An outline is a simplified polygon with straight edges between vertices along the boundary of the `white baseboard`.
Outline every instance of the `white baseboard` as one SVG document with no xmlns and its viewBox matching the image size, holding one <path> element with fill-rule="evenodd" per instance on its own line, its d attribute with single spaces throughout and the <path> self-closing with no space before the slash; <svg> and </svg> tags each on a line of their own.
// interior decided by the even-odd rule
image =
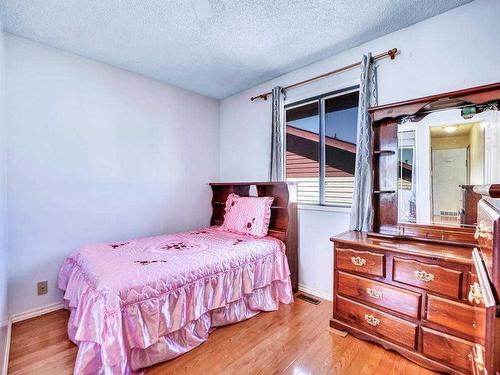
<svg viewBox="0 0 500 375">
<path fill-rule="evenodd" d="M 7 375 L 9 359 L 11 338 L 12 328 L 13 323 L 22 321 L 64 308 L 64 304 L 60 302 L 33 309 L 20 313 L 11 315 L 7 322 L 1 322 L 7 325 L 6 349 L 4 353 L 3 365 L 0 369 L 0 375 Z"/>
<path fill-rule="evenodd" d="M 333 301 L 333 295 L 329 293 L 304 286 L 304 285 L 299 283 L 298 286 L 299 291 L 302 291 L 309 294 L 331 301 Z"/>
<path fill-rule="evenodd" d="M 29 319 L 35 317 L 59 310 L 64 308 L 64 304 L 62 302 L 58 302 L 52 304 L 37 308 L 25 311 L 21 313 L 11 315 L 12 324 L 14 323 Z"/>
<path fill-rule="evenodd" d="M 4 353 L 3 364 L 2 368 L 0 368 L 0 375 L 7 375 L 8 371 L 8 367 L 10 350 L 11 337 L 12 327 L 12 320 L 13 319 L 9 318 L 6 323 L 7 327 L 6 338 L 6 348 Z"/>
</svg>

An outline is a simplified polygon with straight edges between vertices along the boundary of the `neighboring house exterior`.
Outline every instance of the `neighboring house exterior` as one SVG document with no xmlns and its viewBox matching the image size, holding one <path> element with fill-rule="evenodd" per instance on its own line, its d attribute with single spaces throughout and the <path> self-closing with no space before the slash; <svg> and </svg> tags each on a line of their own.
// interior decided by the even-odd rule
<svg viewBox="0 0 500 375">
<path fill-rule="evenodd" d="M 317 133 L 308 131 L 287 125 L 287 148 L 286 161 L 287 179 L 298 182 L 298 189 L 299 203 L 318 203 L 319 197 L 319 137 Z M 348 206 L 352 204 L 356 150 L 356 145 L 339 139 L 325 136 L 326 147 L 325 198 L 325 204 Z"/>
</svg>

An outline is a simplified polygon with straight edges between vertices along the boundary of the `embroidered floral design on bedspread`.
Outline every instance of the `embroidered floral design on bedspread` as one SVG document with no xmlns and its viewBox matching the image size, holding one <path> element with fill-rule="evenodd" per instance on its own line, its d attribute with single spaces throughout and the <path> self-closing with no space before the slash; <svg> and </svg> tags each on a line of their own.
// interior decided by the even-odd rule
<svg viewBox="0 0 500 375">
<path fill-rule="evenodd" d="M 187 250 L 195 248 L 195 247 L 192 243 L 188 243 L 183 241 L 179 241 L 175 242 L 171 242 L 159 248 L 161 249 L 168 250 L 173 250 L 171 249 L 178 250 Z"/>
<path fill-rule="evenodd" d="M 244 242 L 246 241 L 241 239 L 237 239 L 231 244 L 234 246 Z"/>
<path fill-rule="evenodd" d="M 130 243 L 128 242 L 123 242 L 125 243 L 112 244 L 108 245 L 114 249 L 118 248 L 119 247 L 124 246 Z"/>
<path fill-rule="evenodd" d="M 196 235 L 205 234 L 209 234 L 209 232 L 205 230 L 199 230 L 201 231 L 190 232 L 190 234 Z"/>
<path fill-rule="evenodd" d="M 162 254 L 169 253 L 178 253 L 199 252 L 208 248 L 208 245 L 204 243 L 203 237 L 199 240 L 189 240 L 184 238 L 176 237 L 178 238 L 173 238 L 168 241 L 162 242 L 153 247 L 149 247 L 144 250 L 152 253 Z M 194 234 L 190 233 L 188 234 L 194 237 Z"/>
<path fill-rule="evenodd" d="M 136 263 L 137 263 L 143 266 L 152 264 L 157 263 L 167 263 L 167 261 L 165 260 L 143 260 L 141 261 L 137 260 L 133 262 Z"/>
</svg>

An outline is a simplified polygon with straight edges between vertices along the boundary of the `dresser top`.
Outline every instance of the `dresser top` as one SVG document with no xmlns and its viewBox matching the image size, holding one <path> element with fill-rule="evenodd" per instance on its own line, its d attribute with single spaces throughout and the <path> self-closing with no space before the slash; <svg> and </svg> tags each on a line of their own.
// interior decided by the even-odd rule
<svg viewBox="0 0 500 375">
<path fill-rule="evenodd" d="M 382 249 L 401 253 L 433 258 L 439 258 L 445 260 L 452 261 L 456 263 L 473 264 L 472 253 L 472 247 L 450 245 L 438 243 L 404 239 L 400 239 L 370 236 L 365 232 L 351 231 L 347 231 L 331 238 L 330 240 L 338 243 L 371 249 Z"/>
</svg>

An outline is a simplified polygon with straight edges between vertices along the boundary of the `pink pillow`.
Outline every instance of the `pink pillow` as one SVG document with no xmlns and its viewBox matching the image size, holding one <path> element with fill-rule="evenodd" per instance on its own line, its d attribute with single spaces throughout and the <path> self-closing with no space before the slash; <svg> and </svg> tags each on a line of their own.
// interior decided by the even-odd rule
<svg viewBox="0 0 500 375">
<path fill-rule="evenodd" d="M 263 237 L 267 235 L 271 214 L 271 206 L 275 197 L 241 197 L 233 193 L 227 197 L 225 211 L 224 220 L 221 229 L 226 231 L 243 234 L 248 234 L 259 237 Z"/>
</svg>

